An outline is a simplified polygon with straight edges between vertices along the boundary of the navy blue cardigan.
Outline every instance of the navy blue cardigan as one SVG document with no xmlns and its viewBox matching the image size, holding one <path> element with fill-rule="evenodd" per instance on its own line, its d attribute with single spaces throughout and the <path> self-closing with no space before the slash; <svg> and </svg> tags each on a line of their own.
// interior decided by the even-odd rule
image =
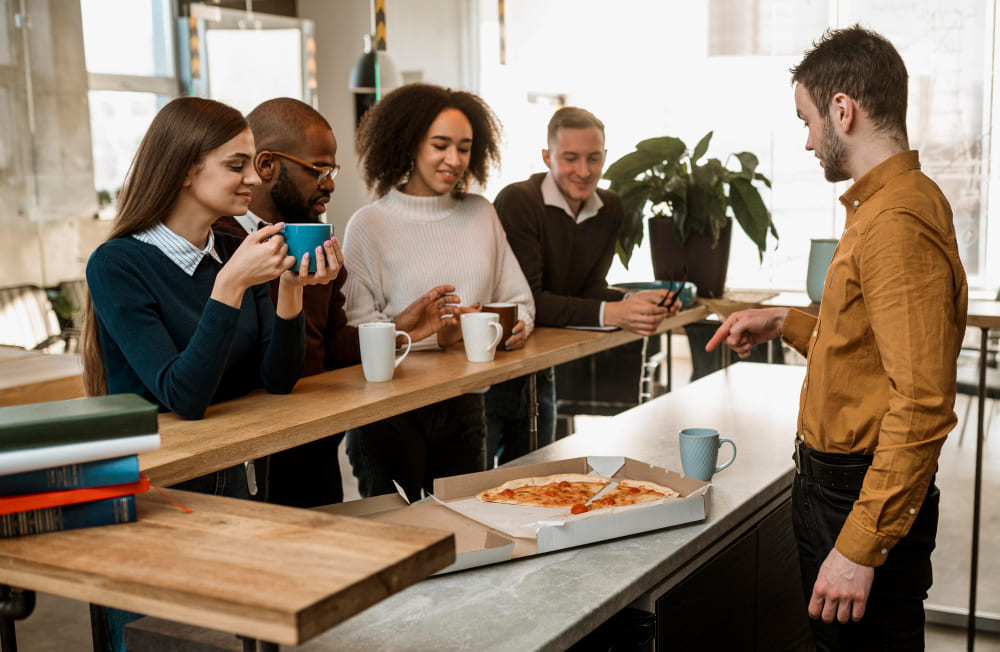
<svg viewBox="0 0 1000 652">
<path fill-rule="evenodd" d="M 301 373 L 306 348 L 303 314 L 290 321 L 276 317 L 266 283 L 250 287 L 245 293 L 239 310 L 209 298 L 221 265 L 209 256 L 205 256 L 192 276 L 188 276 L 158 248 L 129 237 L 116 238 L 102 244 L 91 256 L 86 267 L 86 278 L 98 320 L 99 336 L 108 383 L 108 393 L 136 393 L 187 419 L 200 419 L 210 404 L 244 395 L 261 386 L 273 393 L 290 393 Z M 216 250 L 225 262 L 241 242 L 227 234 L 216 234 Z"/>
</svg>

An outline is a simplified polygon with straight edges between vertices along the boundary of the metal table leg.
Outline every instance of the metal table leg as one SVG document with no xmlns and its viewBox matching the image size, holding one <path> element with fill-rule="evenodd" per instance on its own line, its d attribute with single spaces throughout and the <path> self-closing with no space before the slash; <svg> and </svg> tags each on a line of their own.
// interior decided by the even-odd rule
<svg viewBox="0 0 1000 652">
<path fill-rule="evenodd" d="M 984 327 L 981 331 L 981 341 L 979 357 L 979 371 L 977 422 L 976 458 L 975 469 L 973 515 L 972 544 L 970 567 L 970 577 L 969 608 L 967 628 L 967 648 L 970 652 L 974 650 L 976 630 L 976 602 L 980 525 L 982 470 L 982 451 L 985 437 L 984 428 L 988 334 L 989 329 Z"/>
<path fill-rule="evenodd" d="M 528 375 L 528 401 L 529 427 L 529 451 L 535 451 L 538 447 L 538 433 L 537 429 L 538 415 L 537 388 L 537 380 L 535 372 Z"/>
</svg>

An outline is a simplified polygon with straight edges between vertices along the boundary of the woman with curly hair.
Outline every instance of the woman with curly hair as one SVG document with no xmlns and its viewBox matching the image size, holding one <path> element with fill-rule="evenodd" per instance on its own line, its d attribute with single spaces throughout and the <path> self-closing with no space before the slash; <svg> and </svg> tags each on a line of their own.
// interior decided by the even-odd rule
<svg viewBox="0 0 1000 652">
<path fill-rule="evenodd" d="M 442 327 L 437 333 L 413 344 L 414 350 L 449 348 L 462 340 L 458 317 L 491 302 L 517 303 L 520 318 L 503 347 L 508 350 L 522 347 L 533 326 L 534 306 L 531 292 L 491 203 L 480 195 L 467 193 L 470 178 L 485 186 L 490 168 L 499 160 L 499 121 L 485 102 L 474 94 L 427 84 L 410 84 L 394 90 L 365 114 L 355 140 L 364 180 L 378 199 L 355 213 L 347 226 L 344 245 L 345 266 L 350 270 L 345 290 L 349 323 L 391 321 L 429 286 L 453 285 L 460 304 L 446 303 L 441 309 Z M 347 449 L 363 497 L 394 492 L 393 479 L 403 487 L 411 501 L 420 497 L 421 489 L 430 492 L 434 478 L 486 469 L 483 393 L 470 393 L 348 432 Z"/>
</svg>

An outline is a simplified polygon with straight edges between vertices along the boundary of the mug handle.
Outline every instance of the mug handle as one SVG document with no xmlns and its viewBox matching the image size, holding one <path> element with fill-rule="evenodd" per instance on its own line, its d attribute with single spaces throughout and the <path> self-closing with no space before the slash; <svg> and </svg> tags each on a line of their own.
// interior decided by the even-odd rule
<svg viewBox="0 0 1000 652">
<path fill-rule="evenodd" d="M 715 473 L 719 472 L 724 469 L 731 465 L 735 459 L 737 452 L 735 444 L 731 439 L 720 438 L 719 443 L 719 447 L 720 449 L 723 443 L 727 443 L 731 445 L 733 449 L 733 454 L 729 461 L 719 467 L 715 469 Z"/>
<path fill-rule="evenodd" d="M 503 333 L 503 327 L 499 322 L 495 321 L 489 322 L 490 327 L 496 331 L 496 335 L 491 343 L 488 348 L 488 350 L 494 350 L 498 346 L 499 342 L 502 337 Z"/>
<path fill-rule="evenodd" d="M 394 336 L 404 336 L 407 341 L 406 348 L 400 356 L 396 358 L 394 364 L 394 368 L 399 366 L 399 364 L 403 361 L 410 351 L 412 343 L 411 338 L 407 332 L 399 331 L 395 331 Z"/>
</svg>

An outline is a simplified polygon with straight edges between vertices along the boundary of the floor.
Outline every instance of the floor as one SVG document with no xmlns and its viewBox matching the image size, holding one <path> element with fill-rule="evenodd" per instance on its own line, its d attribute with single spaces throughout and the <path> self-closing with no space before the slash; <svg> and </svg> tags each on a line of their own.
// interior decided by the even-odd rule
<svg viewBox="0 0 1000 652">
<path fill-rule="evenodd" d="M 933 557 L 935 580 L 927 602 L 931 609 L 939 605 L 946 609 L 967 609 L 969 597 L 969 561 L 971 545 L 971 520 L 975 455 L 975 404 L 969 412 L 969 421 L 964 437 L 960 437 L 968 399 L 960 395 L 956 408 L 960 423 L 945 444 L 940 458 L 937 483 L 943 493 L 936 551 Z M 1000 617 L 1000 557 L 997 553 L 997 543 L 1000 539 L 1000 411 L 993 403 L 991 426 L 984 446 L 981 533 L 977 611 Z M 28 620 L 17 623 L 18 649 L 29 652 L 67 652 L 91 650 L 87 604 L 39 593 L 36 611 Z M 960 628 L 929 623 L 926 628 L 926 649 L 932 652 L 966 650 L 966 633 L 962 617 Z M 690 373 L 690 361 L 686 339 L 678 339 L 674 344 L 674 383 L 683 384 Z M 1000 652 L 1000 633 L 979 632 L 974 649 L 981 652 Z M 345 480 L 345 499 L 358 498 L 356 485 L 342 446 L 340 460 Z M 599 419 L 603 417 L 577 417 L 577 419 Z"/>
</svg>

